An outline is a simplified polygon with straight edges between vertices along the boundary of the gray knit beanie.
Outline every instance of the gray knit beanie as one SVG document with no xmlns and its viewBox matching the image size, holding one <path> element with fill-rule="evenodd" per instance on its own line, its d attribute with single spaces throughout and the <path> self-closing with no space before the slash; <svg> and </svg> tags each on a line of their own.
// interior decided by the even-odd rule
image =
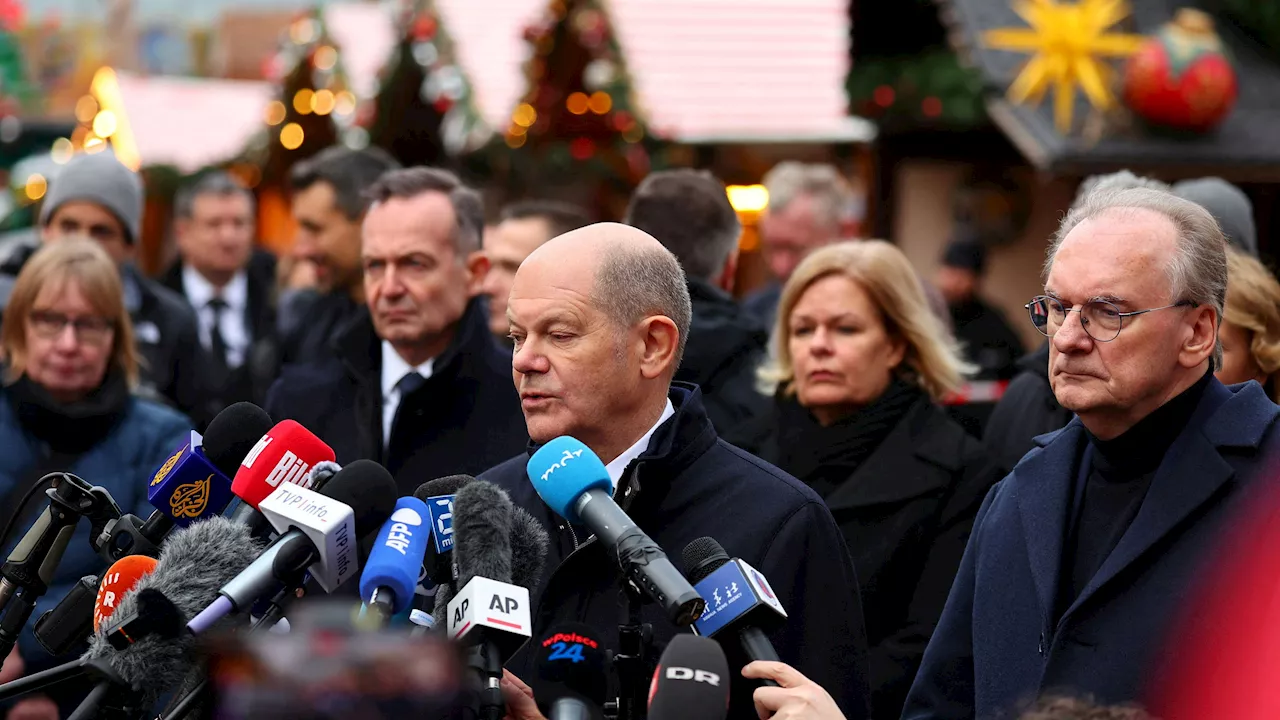
<svg viewBox="0 0 1280 720">
<path fill-rule="evenodd" d="M 1179 182 L 1173 186 L 1174 195 L 1203 206 L 1218 222 L 1224 234 L 1230 243 L 1251 256 L 1258 257 L 1258 248 L 1252 204 L 1247 195 L 1235 185 L 1215 176 Z"/>
<path fill-rule="evenodd" d="M 124 227 L 127 243 L 136 243 L 140 235 L 144 201 L 143 187 L 139 176 L 120 162 L 112 152 L 103 151 L 93 154 L 82 153 L 75 156 L 65 165 L 52 181 L 42 207 L 39 222 L 41 227 L 46 226 L 57 208 L 70 201 L 89 201 L 100 205 L 117 217 Z"/>
</svg>

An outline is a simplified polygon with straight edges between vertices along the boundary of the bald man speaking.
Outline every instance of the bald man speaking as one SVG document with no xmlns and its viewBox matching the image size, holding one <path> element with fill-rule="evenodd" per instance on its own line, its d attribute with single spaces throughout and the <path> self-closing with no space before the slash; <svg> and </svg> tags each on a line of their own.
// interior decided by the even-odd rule
<svg viewBox="0 0 1280 720">
<path fill-rule="evenodd" d="M 842 537 L 823 501 L 802 482 L 719 439 L 706 415 L 697 386 L 672 382 L 689 330 L 691 309 L 685 276 L 677 260 L 650 235 L 629 226 L 602 222 L 556 237 L 528 256 L 515 275 L 507 311 L 514 348 L 513 377 L 534 446 L 566 434 L 581 440 L 604 461 L 615 486 L 615 499 L 634 521 L 677 562 L 686 544 L 707 535 L 763 573 L 790 615 L 784 627 L 770 636 L 781 659 L 831 691 L 847 718 L 867 718 L 866 642 L 856 577 Z M 618 626 L 628 607 L 618 563 L 585 527 L 572 527 L 543 504 L 526 476 L 524 454 L 484 473 L 481 478 L 504 487 L 515 501 L 542 521 L 552 538 L 543 579 L 533 595 L 534 638 L 563 622 L 586 622 L 617 651 Z M 737 673 L 747 660 L 730 642 L 724 644 L 734 676 L 730 718 L 756 718 L 751 696 L 754 685 Z M 656 606 L 646 605 L 643 620 L 652 625 L 654 642 L 647 651 L 651 667 L 677 630 Z M 527 648 L 506 665 L 516 676 L 530 678 L 532 654 Z"/>
</svg>

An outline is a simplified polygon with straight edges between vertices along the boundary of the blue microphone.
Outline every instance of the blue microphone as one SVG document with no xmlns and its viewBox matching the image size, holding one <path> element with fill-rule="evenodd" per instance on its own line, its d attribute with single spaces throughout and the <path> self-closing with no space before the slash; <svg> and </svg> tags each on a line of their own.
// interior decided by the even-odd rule
<svg viewBox="0 0 1280 720">
<path fill-rule="evenodd" d="M 618 560 L 623 573 L 651 599 L 663 608 L 671 620 L 678 626 L 690 626 L 702 613 L 706 604 L 693 587 L 676 569 L 659 546 L 640 529 L 612 499 L 613 485 L 601 460 L 579 440 L 567 435 L 552 440 L 536 451 L 527 464 L 527 474 L 539 495 L 550 508 L 573 524 L 587 526 Z"/>
<path fill-rule="evenodd" d="M 787 618 L 787 614 L 767 581 L 761 573 L 741 559 L 730 559 L 720 544 L 711 537 L 703 537 L 690 542 L 683 551 L 684 568 L 697 590 L 708 600 L 705 610 L 693 626 L 698 635 L 716 638 L 722 642 L 727 638 L 737 640 L 750 660 L 780 661 L 777 653 L 765 634 L 780 627 Z M 772 681 L 763 681 L 767 685 L 777 685 Z"/>
<path fill-rule="evenodd" d="M 192 430 L 188 441 L 159 468 L 147 488 L 148 501 L 180 527 L 186 527 L 195 521 L 219 514 L 228 506 L 232 498 L 231 480 L 216 467 L 204 453 L 202 435 Z"/>
<path fill-rule="evenodd" d="M 431 529 L 427 504 L 409 495 L 398 500 L 390 517 L 381 528 L 360 579 L 359 590 L 369 607 L 379 613 L 384 622 L 393 616 L 406 611 L 412 602 L 426 552 Z"/>
</svg>

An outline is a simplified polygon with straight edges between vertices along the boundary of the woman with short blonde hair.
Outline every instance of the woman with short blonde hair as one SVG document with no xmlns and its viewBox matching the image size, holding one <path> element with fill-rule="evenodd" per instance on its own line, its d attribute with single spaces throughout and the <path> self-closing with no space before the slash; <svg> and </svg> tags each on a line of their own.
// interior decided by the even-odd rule
<svg viewBox="0 0 1280 720">
<path fill-rule="evenodd" d="M 860 581 L 870 652 L 873 717 L 897 717 L 959 564 L 973 519 L 984 495 L 998 477 L 979 441 L 969 436 L 936 402 L 974 369 L 962 360 L 957 343 L 931 309 L 918 276 L 901 250 L 881 240 L 836 243 L 815 251 L 800 263 L 782 290 L 774 337 L 775 361 L 762 374 L 776 386 L 774 411 L 744 446 L 808 484 L 827 504 L 845 536 Z"/>
<path fill-rule="evenodd" d="M 66 471 L 106 489 L 122 511 L 146 517 L 153 511 L 147 500 L 147 481 L 187 439 L 191 422 L 175 411 L 132 395 L 139 363 L 117 266 L 95 240 L 63 237 L 38 249 L 17 276 L 0 326 L 0 357 L 4 361 L 0 398 L 0 526 L 11 521 L 14 528 L 26 528 L 47 505 L 40 491 L 47 487 L 51 473 Z M 45 597 L 61 599 L 82 576 L 100 574 L 107 566 L 90 546 L 90 523 L 81 521 L 54 572 Z M 28 672 L 40 671 L 55 662 L 31 640 L 31 631 L 22 631 L 18 649 Z M 9 540 L 14 543 L 23 533 L 13 532 Z M 10 547 L 0 547 L 0 554 L 8 554 Z"/>
<path fill-rule="evenodd" d="M 1215 374 L 1222 383 L 1231 384 L 1255 380 L 1261 383 L 1273 401 L 1280 401 L 1280 389 L 1275 376 L 1280 367 L 1280 282 L 1259 260 L 1232 247 L 1227 247 L 1228 279 L 1225 309 L 1219 335 L 1223 350 L 1223 361 Z"/>
<path fill-rule="evenodd" d="M 52 243 L 34 255 L 16 280 L 3 315 L 3 323 L 0 327 L 0 357 L 5 363 L 5 382 L 14 382 L 27 368 L 27 327 L 37 299 L 43 290 L 50 289 L 55 295 L 68 284 L 76 285 L 101 319 L 107 322 L 111 342 L 110 365 L 124 373 L 130 388 L 137 387 L 140 357 L 135 347 L 132 324 L 123 300 L 123 289 L 118 270 L 104 250 L 94 241 L 84 238 L 67 238 Z"/>
</svg>

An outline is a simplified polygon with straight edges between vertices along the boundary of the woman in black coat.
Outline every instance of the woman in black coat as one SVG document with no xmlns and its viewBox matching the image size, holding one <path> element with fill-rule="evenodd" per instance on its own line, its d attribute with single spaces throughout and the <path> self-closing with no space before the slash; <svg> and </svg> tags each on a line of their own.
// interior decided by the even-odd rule
<svg viewBox="0 0 1280 720">
<path fill-rule="evenodd" d="M 972 369 L 962 361 L 956 342 L 931 311 L 916 273 L 898 248 L 878 240 L 835 244 L 814 252 L 798 267 L 783 290 L 775 331 L 775 363 L 765 373 L 778 387 L 774 412 L 740 443 L 810 485 L 824 498 L 846 538 L 860 582 L 869 644 L 873 718 L 897 718 L 926 645 L 943 608 L 977 510 L 985 494 L 998 477 L 981 444 L 947 416 L 935 401 Z"/>
</svg>

